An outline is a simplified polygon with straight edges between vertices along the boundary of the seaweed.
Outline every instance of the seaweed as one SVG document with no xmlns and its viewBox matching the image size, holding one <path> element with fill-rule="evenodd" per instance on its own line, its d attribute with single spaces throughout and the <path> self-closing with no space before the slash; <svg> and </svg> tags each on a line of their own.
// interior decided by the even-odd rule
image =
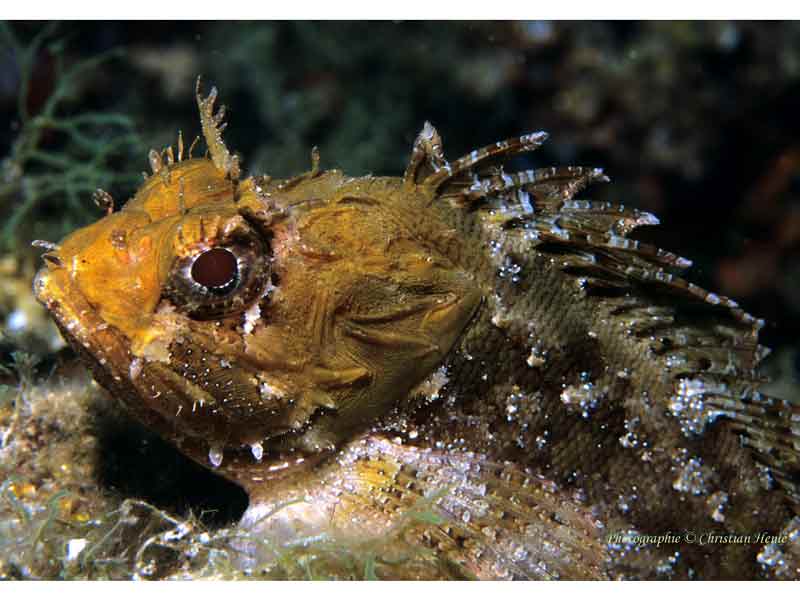
<svg viewBox="0 0 800 600">
<path fill-rule="evenodd" d="M 0 385 L 0 409 L 4 408 L 6 404 L 10 404 L 11 415 L 6 429 L 0 429 L 0 449 L 8 446 L 12 439 L 23 409 L 27 402 L 27 391 L 33 383 L 33 375 L 36 365 L 40 362 L 40 358 L 32 354 L 20 351 L 15 351 L 10 354 L 11 362 L 7 367 L 0 362 L 0 375 L 15 375 L 19 383 L 15 388 L 7 385 Z"/>
<path fill-rule="evenodd" d="M 6 214 L 0 233 L 0 249 L 11 250 L 21 241 L 21 232 L 32 230 L 37 234 L 43 229 L 28 221 L 36 218 L 38 212 L 53 210 L 63 216 L 55 231 L 40 232 L 56 238 L 95 217 L 87 198 L 100 187 L 134 186 L 138 178 L 131 172 L 121 167 L 121 161 L 135 153 L 142 155 L 142 144 L 134 129 L 134 122 L 128 115 L 110 111 L 75 110 L 74 103 L 80 98 L 83 81 L 111 61 L 120 58 L 125 53 L 119 48 L 72 62 L 68 60 L 66 38 L 56 36 L 59 25 L 50 23 L 41 28 L 28 43 L 23 42 L 8 23 L 0 22 L 0 51 L 11 54 L 18 73 L 17 104 L 18 133 L 1 165 L 0 204 Z M 31 85 L 37 63 L 43 55 L 52 61 L 53 85 L 43 102 L 32 111 L 30 104 Z"/>
</svg>

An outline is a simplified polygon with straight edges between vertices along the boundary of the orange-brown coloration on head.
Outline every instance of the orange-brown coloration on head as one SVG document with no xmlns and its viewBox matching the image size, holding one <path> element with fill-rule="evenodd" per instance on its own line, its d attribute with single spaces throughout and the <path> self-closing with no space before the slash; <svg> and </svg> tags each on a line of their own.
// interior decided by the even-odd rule
<svg viewBox="0 0 800 600">
<path fill-rule="evenodd" d="M 206 159 L 195 159 L 170 167 L 168 176 L 154 174 L 123 209 L 71 234 L 60 245 L 58 254 L 67 270 L 55 269 L 56 277 L 66 277 L 96 311 L 97 317 L 126 336 L 134 348 L 142 348 L 158 334 L 152 316 L 161 297 L 161 289 L 175 255 L 176 232 L 180 229 L 184 236 L 195 235 L 199 216 L 205 211 L 228 208 L 228 217 L 236 213 L 231 208 L 233 200 L 233 185 Z"/>
<path fill-rule="evenodd" d="M 417 227 L 427 199 L 423 193 L 403 193 L 400 180 L 348 179 L 337 172 L 313 172 L 284 183 L 251 178 L 238 182 L 238 168 L 217 137 L 206 101 L 199 99 L 210 149 L 223 155 L 164 164 L 158 154 L 150 153 L 154 173 L 124 208 L 67 237 L 57 252 L 64 269 L 52 264 L 37 277 L 37 295 L 53 312 L 68 337 L 83 336 L 78 342 L 97 358 L 97 329 L 107 330 L 104 351 L 115 356 L 95 365 L 101 382 L 114 370 L 111 383 L 137 414 L 162 432 L 180 430 L 182 448 L 199 461 L 221 466 L 216 456 L 227 456 L 220 470 L 236 480 L 243 480 L 236 456 L 260 469 L 259 462 L 281 464 L 286 456 L 327 452 L 392 409 L 441 362 L 476 309 L 481 298 L 450 243 L 441 246 L 448 227 L 427 215 L 425 228 Z M 213 247 L 236 255 L 237 268 L 230 281 L 209 290 L 192 278 L 194 260 Z"/>
</svg>

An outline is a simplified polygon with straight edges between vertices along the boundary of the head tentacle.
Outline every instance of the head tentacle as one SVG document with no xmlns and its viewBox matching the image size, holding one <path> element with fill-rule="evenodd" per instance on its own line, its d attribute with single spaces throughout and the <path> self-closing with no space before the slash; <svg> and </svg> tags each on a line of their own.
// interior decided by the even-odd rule
<svg viewBox="0 0 800 600">
<path fill-rule="evenodd" d="M 196 84 L 196 98 L 198 106 L 203 134 L 212 160 L 215 166 L 226 174 L 232 181 L 238 181 L 240 174 L 239 158 L 230 152 L 225 145 L 221 135 L 226 125 L 223 121 L 225 114 L 225 105 L 221 106 L 215 114 L 214 107 L 218 92 L 216 87 L 212 87 L 207 97 L 202 98 L 202 84 L 201 77 L 198 77 Z"/>
</svg>

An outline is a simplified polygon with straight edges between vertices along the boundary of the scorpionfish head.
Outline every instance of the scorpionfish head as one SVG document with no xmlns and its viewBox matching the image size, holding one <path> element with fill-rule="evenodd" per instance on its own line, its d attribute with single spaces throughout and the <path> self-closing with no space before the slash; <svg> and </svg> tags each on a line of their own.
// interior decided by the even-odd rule
<svg viewBox="0 0 800 600">
<path fill-rule="evenodd" d="M 49 309 L 66 338 L 91 367 L 97 379 L 146 423 L 195 459 L 219 468 L 223 455 L 252 463 L 296 453 L 320 455 L 393 408 L 440 363 L 480 303 L 471 281 L 456 265 L 452 239 L 442 251 L 433 239 L 445 239 L 432 221 L 422 233 L 415 226 L 420 217 L 412 210 L 398 213 L 397 191 L 390 180 L 353 180 L 336 171 L 322 172 L 317 169 L 289 181 L 273 182 L 267 178 L 238 179 L 238 165 L 221 143 L 207 100 L 198 99 L 211 158 L 161 161 L 160 155 L 150 153 L 154 173 L 123 208 L 70 235 L 49 253 L 33 285 L 40 301 Z"/>
</svg>

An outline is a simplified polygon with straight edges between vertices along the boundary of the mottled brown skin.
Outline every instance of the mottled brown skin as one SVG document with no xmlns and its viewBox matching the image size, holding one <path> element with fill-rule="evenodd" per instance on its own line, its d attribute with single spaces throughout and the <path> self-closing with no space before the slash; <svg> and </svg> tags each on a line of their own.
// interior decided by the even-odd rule
<svg viewBox="0 0 800 600">
<path fill-rule="evenodd" d="M 755 395 L 758 322 L 726 300 L 686 283 L 676 275 L 687 261 L 628 240 L 631 229 L 656 221 L 647 213 L 572 201 L 573 194 L 602 174 L 590 169 L 539 170 L 510 176 L 492 165 L 510 155 L 535 149 L 546 137 L 535 133 L 486 147 L 452 163 L 445 161 L 437 132 L 426 123 L 403 178 L 353 178 L 317 168 L 292 180 L 240 179 L 238 162 L 221 141 L 213 94 L 197 100 L 210 158 L 182 160 L 151 153 L 153 174 L 126 207 L 69 236 L 50 254 L 35 283 L 36 294 L 100 381 L 140 418 L 191 457 L 246 487 L 252 502 L 243 522 L 279 539 L 332 530 L 345 537 L 388 532 L 424 498 L 440 491 L 435 507 L 449 522 L 415 526 L 410 538 L 480 578 L 753 578 L 763 571 L 756 557 L 762 546 L 675 544 L 637 550 L 607 543 L 608 533 L 633 530 L 643 534 L 699 532 L 772 533 L 795 529 L 796 433 L 790 428 L 796 405 Z M 237 277 L 215 291 L 199 289 L 195 260 L 214 247 L 237 256 Z M 796 572 L 794 546 L 783 548 L 788 576 Z M 273 508 L 301 499 L 273 515 Z"/>
</svg>

